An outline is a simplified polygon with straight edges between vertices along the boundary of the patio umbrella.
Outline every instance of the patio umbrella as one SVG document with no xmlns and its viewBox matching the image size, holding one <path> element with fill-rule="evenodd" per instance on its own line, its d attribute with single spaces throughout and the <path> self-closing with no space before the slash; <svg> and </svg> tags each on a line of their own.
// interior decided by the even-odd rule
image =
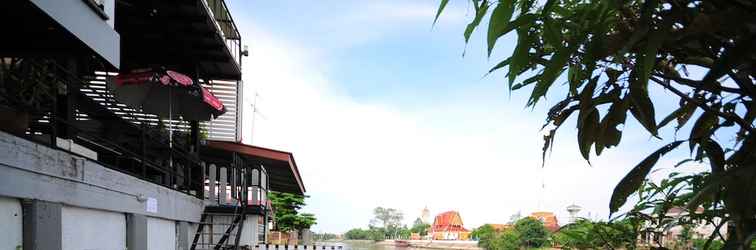
<svg viewBox="0 0 756 250">
<path fill-rule="evenodd" d="M 145 112 L 154 114 L 171 119 L 180 116 L 187 120 L 207 121 L 216 118 L 226 112 L 226 108 L 221 101 L 206 89 L 186 75 L 171 70 L 143 70 L 134 72 L 122 74 L 109 84 L 117 100 L 134 108 L 140 108 Z"/>
</svg>

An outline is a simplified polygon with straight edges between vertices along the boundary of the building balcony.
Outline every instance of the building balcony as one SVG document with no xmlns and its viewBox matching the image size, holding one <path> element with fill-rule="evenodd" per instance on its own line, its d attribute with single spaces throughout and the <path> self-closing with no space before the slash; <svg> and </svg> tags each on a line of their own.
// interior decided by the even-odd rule
<svg viewBox="0 0 756 250">
<path fill-rule="evenodd" d="M 241 80 L 241 37 L 224 0 L 176 0 L 164 1 L 124 0 L 117 2 L 115 17 L 115 28 L 121 36 L 122 60 L 121 71 L 137 68 L 160 66 L 168 67 L 207 80 Z"/>
</svg>

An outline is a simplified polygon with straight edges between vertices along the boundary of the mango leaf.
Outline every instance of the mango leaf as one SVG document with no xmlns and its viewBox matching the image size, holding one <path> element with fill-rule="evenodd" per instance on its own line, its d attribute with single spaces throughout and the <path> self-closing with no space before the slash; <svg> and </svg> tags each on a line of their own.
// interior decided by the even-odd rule
<svg viewBox="0 0 756 250">
<path fill-rule="evenodd" d="M 704 84 L 712 84 L 726 73 L 730 69 L 736 68 L 740 63 L 742 61 L 747 58 L 751 51 L 753 46 L 756 42 L 756 36 L 751 35 L 749 36 L 745 36 L 737 41 L 733 47 L 725 48 L 721 56 L 714 63 L 709 72 L 705 75 L 703 80 Z"/>
<path fill-rule="evenodd" d="M 540 76 L 541 75 L 536 75 L 527 79 L 520 83 L 514 85 L 511 89 L 513 92 L 513 90 L 517 90 L 521 88 L 531 84 L 537 81 Z"/>
<path fill-rule="evenodd" d="M 512 58 L 511 57 L 504 60 L 503 60 L 489 70 L 489 71 L 485 74 L 488 75 L 495 71 L 508 65 L 509 65 L 510 62 Z"/>
<path fill-rule="evenodd" d="M 440 5 L 435 16 L 434 20 L 433 25 L 435 25 L 440 15 L 443 11 L 447 4 L 448 4 L 449 0 L 441 0 L 440 3 Z"/>
<path fill-rule="evenodd" d="M 579 148 L 582 155 L 586 161 L 590 162 L 589 158 L 590 154 L 590 149 L 595 141 L 595 137 L 597 132 L 599 128 L 599 111 L 595 108 L 591 108 L 593 109 L 588 110 L 589 114 L 585 115 L 582 110 L 578 117 L 586 117 L 582 121 L 578 121 L 578 138 Z"/>
<path fill-rule="evenodd" d="M 530 38 L 528 37 L 527 28 L 517 28 L 518 38 L 517 46 L 516 46 L 510 59 L 509 69 L 507 74 L 509 82 L 510 91 L 520 71 L 525 68 L 528 62 L 529 53 L 528 52 L 530 44 Z"/>
<path fill-rule="evenodd" d="M 618 130 L 617 126 L 625 123 L 627 114 L 627 108 L 625 100 L 620 100 L 611 105 L 607 113 L 601 121 L 600 130 L 600 135 L 596 143 L 596 152 L 599 156 L 604 147 L 609 148 L 618 145 L 621 139 L 622 131 Z"/>
<path fill-rule="evenodd" d="M 710 112 L 704 112 L 696 121 L 692 129 L 689 137 L 689 141 L 690 151 L 692 152 L 696 144 L 700 143 L 704 138 L 708 138 L 709 135 L 714 134 L 712 130 L 718 121 L 718 117 L 714 113 Z"/>
<path fill-rule="evenodd" d="M 690 102 L 686 102 L 681 109 L 683 110 L 679 116 L 678 115 L 677 120 L 678 126 L 677 124 L 676 130 L 678 130 L 682 128 L 694 114 L 697 108 L 697 107 L 694 103 Z"/>
<path fill-rule="evenodd" d="M 637 76 L 639 68 L 636 66 L 632 74 L 636 74 L 636 76 L 631 78 L 629 89 L 629 94 L 632 106 L 630 110 L 633 115 L 644 127 L 648 131 L 655 136 L 658 134 L 655 120 L 655 113 L 653 104 L 648 94 L 648 82 L 640 81 Z"/>
<path fill-rule="evenodd" d="M 648 156 L 631 170 L 617 185 L 614 190 L 609 205 L 610 213 L 616 212 L 623 205 L 624 205 L 629 195 L 637 191 L 650 171 L 658 161 L 660 157 L 671 151 L 680 145 L 684 141 L 676 141 L 662 147 Z"/>
<path fill-rule="evenodd" d="M 480 3 L 480 7 L 476 9 L 476 15 L 471 23 L 468 24 L 464 32 L 465 43 L 467 43 L 472 33 L 479 24 L 487 12 L 489 6 L 486 0 L 485 0 Z"/>
<path fill-rule="evenodd" d="M 535 105 L 540 98 L 546 95 L 548 90 L 556 79 L 564 70 L 564 66 L 569 59 L 571 54 L 576 50 L 577 46 L 573 45 L 574 46 L 559 48 L 549 61 L 548 65 L 545 68 L 542 76 L 537 83 L 529 99 L 527 106 L 531 106 Z"/>
<path fill-rule="evenodd" d="M 489 27 L 487 35 L 488 53 L 489 58 L 497 39 L 501 36 L 510 31 L 509 25 L 514 11 L 514 1 L 499 1 L 497 5 L 493 11 L 489 20 Z"/>
<path fill-rule="evenodd" d="M 710 163 L 711 167 L 712 174 L 722 173 L 724 170 L 725 161 L 724 152 L 720 145 L 716 141 L 709 139 L 705 139 L 701 144 L 701 146 L 706 153 Z"/>
<path fill-rule="evenodd" d="M 676 110 L 671 113 L 666 117 L 658 124 L 657 128 L 662 128 L 669 124 L 671 121 L 676 120 L 680 121 L 680 119 L 684 119 L 687 121 L 692 114 L 695 109 L 696 106 L 690 102 L 686 102 Z M 678 124 L 678 128 L 682 126 L 679 126 Z"/>
<path fill-rule="evenodd" d="M 694 211 L 702 204 L 709 201 L 713 200 L 715 196 L 721 189 L 722 184 L 728 181 L 729 178 L 734 172 L 727 173 L 724 172 L 715 174 L 708 175 L 704 181 L 704 186 L 696 193 L 694 197 L 690 199 L 686 207 L 690 210 Z"/>
<path fill-rule="evenodd" d="M 695 160 L 693 159 L 687 158 L 689 159 L 685 159 L 679 162 L 674 165 L 674 168 L 676 168 L 684 164 Z"/>
<path fill-rule="evenodd" d="M 560 47 L 562 40 L 562 32 L 553 18 L 544 18 L 543 25 L 543 31 L 542 31 L 544 42 L 545 40 L 545 45 L 549 45 L 555 47 Z"/>
</svg>

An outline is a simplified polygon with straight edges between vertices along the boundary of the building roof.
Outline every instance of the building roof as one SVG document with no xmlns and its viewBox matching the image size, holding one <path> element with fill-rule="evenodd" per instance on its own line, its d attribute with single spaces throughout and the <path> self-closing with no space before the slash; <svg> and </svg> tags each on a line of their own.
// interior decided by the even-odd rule
<svg viewBox="0 0 756 250">
<path fill-rule="evenodd" d="M 243 155 L 246 159 L 261 163 L 268 172 L 270 183 L 270 188 L 274 191 L 291 193 L 303 195 L 306 191 L 292 153 L 256 146 L 240 143 L 220 141 L 213 141 L 211 140 L 206 142 L 208 147 L 227 151 L 236 152 Z"/>
<path fill-rule="evenodd" d="M 535 212 L 531 213 L 530 217 L 533 218 L 540 220 L 543 223 L 547 230 L 554 232 L 558 230 L 559 226 L 558 221 L 556 217 L 552 212 L 541 211 L 539 212 Z"/>
<path fill-rule="evenodd" d="M 449 211 L 438 214 L 435 218 L 432 227 L 432 231 L 440 231 L 461 232 L 466 232 L 470 231 L 463 227 L 463 223 L 461 217 L 457 211 Z"/>
</svg>

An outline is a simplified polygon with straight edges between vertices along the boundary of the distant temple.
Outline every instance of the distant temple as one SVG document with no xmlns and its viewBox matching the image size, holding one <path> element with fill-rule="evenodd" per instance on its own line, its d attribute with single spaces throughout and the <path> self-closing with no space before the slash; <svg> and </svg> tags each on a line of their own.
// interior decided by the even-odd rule
<svg viewBox="0 0 756 250">
<path fill-rule="evenodd" d="M 558 221 L 554 213 L 550 212 L 533 212 L 529 217 L 540 220 L 543 223 L 547 230 L 554 232 L 558 230 L 560 226 L 559 227 Z"/>
<path fill-rule="evenodd" d="M 464 228 L 463 223 L 461 217 L 458 212 L 454 211 L 447 211 L 436 216 L 432 225 L 430 234 L 434 240 L 465 240 L 469 239 L 470 231 Z"/>
<path fill-rule="evenodd" d="M 430 221 L 430 212 L 426 205 L 426 207 L 422 210 L 421 214 L 420 219 L 422 223 L 428 224 L 432 223 Z"/>
</svg>

